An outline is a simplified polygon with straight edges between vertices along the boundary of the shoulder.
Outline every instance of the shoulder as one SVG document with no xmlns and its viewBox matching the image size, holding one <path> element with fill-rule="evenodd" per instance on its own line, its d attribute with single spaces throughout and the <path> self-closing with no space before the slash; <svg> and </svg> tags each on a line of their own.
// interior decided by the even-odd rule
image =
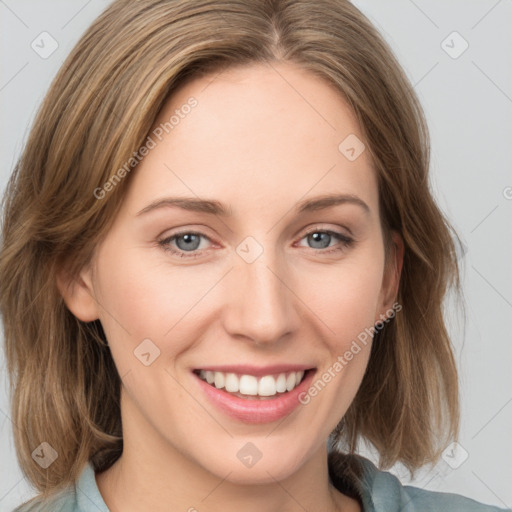
<svg viewBox="0 0 512 512">
<path fill-rule="evenodd" d="M 44 500 L 39 496 L 34 497 L 29 501 L 17 507 L 13 512 L 73 512 L 78 511 L 76 500 L 76 496 L 74 489 L 70 488 L 60 492 L 54 496 L 46 500 Z"/>
<path fill-rule="evenodd" d="M 359 459 L 363 467 L 363 472 L 359 484 L 359 489 L 363 502 L 365 512 L 436 512 L 441 510 L 452 512 L 502 512 L 506 510 L 494 506 L 486 505 L 456 494 L 430 491 L 410 486 L 404 486 L 395 476 L 388 472 L 378 470 L 373 463 L 361 457 Z"/>
<path fill-rule="evenodd" d="M 38 496 L 23 504 L 17 507 L 13 512 L 87 512 L 91 511 L 98 512 L 109 512 L 98 489 L 95 478 L 95 473 L 93 467 L 90 462 L 83 468 L 80 478 L 75 484 L 59 492 L 49 499 L 45 500 Z"/>
</svg>

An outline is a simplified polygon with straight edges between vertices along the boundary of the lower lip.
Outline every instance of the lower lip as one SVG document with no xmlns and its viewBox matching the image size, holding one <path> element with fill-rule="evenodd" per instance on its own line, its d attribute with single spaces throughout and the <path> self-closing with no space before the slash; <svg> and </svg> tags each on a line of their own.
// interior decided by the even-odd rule
<svg viewBox="0 0 512 512">
<path fill-rule="evenodd" d="M 240 398 L 229 393 L 222 389 L 218 389 L 201 379 L 195 374 L 193 374 L 206 396 L 216 407 L 229 416 L 241 422 L 255 424 L 269 423 L 284 418 L 302 404 L 299 400 L 299 396 L 308 389 L 312 380 L 314 374 L 314 370 L 309 370 L 301 383 L 291 391 L 278 396 L 276 398 L 254 399 L 246 399 Z"/>
</svg>

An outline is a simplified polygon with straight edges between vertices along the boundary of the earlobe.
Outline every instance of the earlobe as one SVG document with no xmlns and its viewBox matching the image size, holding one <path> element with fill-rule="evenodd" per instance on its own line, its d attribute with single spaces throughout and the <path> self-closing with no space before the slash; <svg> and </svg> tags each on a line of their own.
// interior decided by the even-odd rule
<svg viewBox="0 0 512 512">
<path fill-rule="evenodd" d="M 73 276 L 63 269 L 57 273 L 57 287 L 68 309 L 80 320 L 84 322 L 90 322 L 99 319 L 97 302 L 94 298 L 94 292 L 93 288 L 90 268 L 82 270 L 79 274 Z"/>
<path fill-rule="evenodd" d="M 398 232 L 391 232 L 391 247 L 390 247 L 383 279 L 381 294 L 381 304 L 380 319 L 382 319 L 382 315 L 387 316 L 386 312 L 392 310 L 398 294 L 399 287 L 404 255 L 404 243 L 402 238 Z"/>
</svg>

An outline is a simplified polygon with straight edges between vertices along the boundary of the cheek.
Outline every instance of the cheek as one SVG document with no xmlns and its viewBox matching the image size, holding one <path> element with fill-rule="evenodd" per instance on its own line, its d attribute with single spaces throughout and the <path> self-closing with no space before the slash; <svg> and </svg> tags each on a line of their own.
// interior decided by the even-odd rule
<svg viewBox="0 0 512 512">
<path fill-rule="evenodd" d="M 321 328 L 324 335 L 318 346 L 318 352 L 325 350 L 321 366 L 318 370 L 309 388 L 300 398 L 305 407 L 311 407 L 314 412 L 310 421 L 311 427 L 328 434 L 344 415 L 354 398 L 361 383 L 368 364 L 372 344 L 374 321 L 379 301 L 380 285 L 383 278 L 377 263 L 372 266 L 356 265 L 340 269 L 336 276 L 330 275 L 311 283 L 309 289 L 304 289 L 304 293 L 309 296 L 308 306 L 315 312 L 318 318 L 314 331 L 318 337 Z"/>
<path fill-rule="evenodd" d="M 308 392 L 303 398 L 305 403 L 313 402 L 320 417 L 331 417 L 331 428 L 342 417 L 352 401 L 359 387 L 368 363 L 371 349 L 375 316 L 378 309 L 382 280 L 383 264 L 378 256 L 380 247 L 376 247 L 375 251 L 371 251 L 357 259 L 339 266 L 336 272 L 328 271 L 317 273 L 314 279 L 307 279 L 302 292 L 304 297 L 308 297 L 308 306 L 318 317 L 315 328 L 317 338 L 321 328 L 324 335 L 317 349 L 326 351 L 322 363 Z"/>
<path fill-rule="evenodd" d="M 301 291 L 301 297 L 308 298 L 303 302 L 317 315 L 319 319 L 328 328 L 335 340 L 336 349 L 340 350 L 361 332 L 374 325 L 375 317 L 379 307 L 380 296 L 382 281 L 382 265 L 379 265 L 379 260 L 374 260 L 370 258 L 361 258 L 361 260 L 339 265 L 336 269 L 330 268 L 316 273 L 313 277 L 303 280 Z"/>
<path fill-rule="evenodd" d="M 202 319 L 206 314 L 207 300 L 203 300 L 222 274 L 218 275 L 210 269 L 202 271 L 199 267 L 178 268 L 172 267 L 160 258 L 155 262 L 150 259 L 144 260 L 144 255 L 135 250 L 121 250 L 113 244 L 109 247 L 105 247 L 98 260 L 95 283 L 96 298 L 101 307 L 100 318 L 120 374 L 139 364 L 134 358 L 139 351 L 160 353 L 167 361 L 172 360 L 180 353 L 197 337 L 195 332 L 202 323 Z M 155 365 L 160 367 L 163 357 L 155 360 Z M 186 330 L 188 337 L 182 335 Z"/>
</svg>

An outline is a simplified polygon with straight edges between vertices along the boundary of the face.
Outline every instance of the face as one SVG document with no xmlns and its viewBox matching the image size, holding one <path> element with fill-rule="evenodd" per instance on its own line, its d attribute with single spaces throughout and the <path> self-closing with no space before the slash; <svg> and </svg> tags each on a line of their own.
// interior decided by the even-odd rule
<svg viewBox="0 0 512 512">
<path fill-rule="evenodd" d="M 349 148 L 363 137 L 352 112 L 339 94 L 325 81 L 291 64 L 237 68 L 194 80 L 178 90 L 163 108 L 150 135 L 154 143 L 132 175 L 124 201 L 114 223 L 65 301 L 74 314 L 86 321 L 100 318 L 123 385 L 121 403 L 125 438 L 131 440 L 130 450 L 156 464 L 179 457 L 196 468 L 236 482 L 261 482 L 288 477 L 323 451 L 329 434 L 344 415 L 360 385 L 369 357 L 372 340 L 361 335 L 384 316 L 393 302 L 397 286 L 396 265 L 386 260 L 378 204 L 378 188 L 367 150 L 354 159 Z"/>
</svg>

